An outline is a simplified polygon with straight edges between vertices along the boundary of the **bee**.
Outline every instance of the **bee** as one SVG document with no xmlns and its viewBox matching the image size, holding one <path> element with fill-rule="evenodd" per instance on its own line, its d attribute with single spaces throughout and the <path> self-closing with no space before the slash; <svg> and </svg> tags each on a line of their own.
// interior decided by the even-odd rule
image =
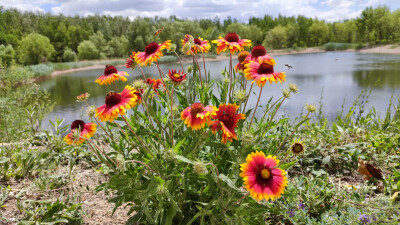
<svg viewBox="0 0 400 225">
<path fill-rule="evenodd" d="M 288 70 L 292 68 L 293 67 L 288 64 L 285 64 L 285 68 L 286 66 Z"/>
<path fill-rule="evenodd" d="M 161 28 L 157 30 L 154 34 L 156 36 L 163 31 L 164 28 Z"/>
</svg>

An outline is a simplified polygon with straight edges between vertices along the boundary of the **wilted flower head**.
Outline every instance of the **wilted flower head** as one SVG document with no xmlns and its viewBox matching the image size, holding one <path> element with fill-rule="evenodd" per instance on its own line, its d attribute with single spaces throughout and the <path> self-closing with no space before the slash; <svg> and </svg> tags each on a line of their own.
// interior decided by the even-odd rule
<svg viewBox="0 0 400 225">
<path fill-rule="evenodd" d="M 127 68 L 131 68 L 133 71 L 137 66 L 138 65 L 134 59 L 134 56 L 137 54 L 135 53 L 137 52 L 133 51 L 129 58 L 126 59 L 125 67 Z"/>
<path fill-rule="evenodd" d="M 254 140 L 254 134 L 253 134 L 249 131 L 245 130 L 247 131 L 243 131 L 241 138 L 242 141 L 246 144 L 251 144 Z"/>
<path fill-rule="evenodd" d="M 305 109 L 311 113 L 315 112 L 317 108 L 316 107 L 315 105 L 310 104 L 306 104 Z"/>
<path fill-rule="evenodd" d="M 290 93 L 291 93 L 289 89 L 286 89 L 282 90 L 282 93 L 285 98 L 290 98 Z"/>
<path fill-rule="evenodd" d="M 289 86 L 289 90 L 293 92 L 294 93 L 298 93 L 299 89 L 297 85 L 292 83 L 290 83 Z"/>
<path fill-rule="evenodd" d="M 303 152 L 305 149 L 304 144 L 299 140 L 297 140 L 293 142 L 291 146 L 291 150 L 294 154 L 298 154 Z"/>
<path fill-rule="evenodd" d="M 86 101 L 90 96 L 91 95 L 87 92 L 82 94 L 78 96 L 77 97 L 77 102 L 79 102 Z"/>
<path fill-rule="evenodd" d="M 193 166 L 196 173 L 200 175 L 207 174 L 208 172 L 206 167 L 204 163 L 199 161 L 195 162 Z"/>
</svg>

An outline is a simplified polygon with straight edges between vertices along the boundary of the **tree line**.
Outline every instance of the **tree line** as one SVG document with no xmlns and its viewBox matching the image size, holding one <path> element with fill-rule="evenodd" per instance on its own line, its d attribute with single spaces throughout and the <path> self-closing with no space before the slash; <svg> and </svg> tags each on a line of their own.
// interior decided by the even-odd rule
<svg viewBox="0 0 400 225">
<path fill-rule="evenodd" d="M 391 11 L 387 6 L 369 7 L 364 10 L 358 18 L 333 22 L 329 22 L 316 18 L 308 18 L 304 16 L 282 16 L 274 17 L 267 15 L 261 18 L 255 17 L 250 18 L 248 23 L 240 23 L 234 18 L 229 17 L 222 21 L 217 17 L 210 19 L 198 19 L 194 20 L 182 19 L 172 16 L 165 18 L 160 17 L 148 18 L 137 17 L 132 21 L 128 17 L 116 16 L 96 15 L 84 17 L 77 16 L 53 15 L 49 13 L 35 12 L 24 12 L 14 9 L 6 9 L 0 5 L 0 59 L 2 63 L 8 65 L 14 62 L 26 65 L 49 61 L 58 62 L 74 61 L 78 59 L 102 59 L 128 56 L 131 50 L 143 51 L 146 44 L 154 41 L 159 42 L 169 39 L 181 48 L 181 40 L 185 34 L 190 34 L 196 37 L 200 36 L 208 40 L 214 40 L 228 32 L 235 32 L 244 38 L 251 39 L 254 45 L 262 44 L 270 49 L 306 47 L 319 46 L 328 42 L 377 44 L 382 43 L 392 43 L 400 40 L 400 10 Z M 160 28 L 164 29 L 158 36 L 153 33 Z"/>
</svg>

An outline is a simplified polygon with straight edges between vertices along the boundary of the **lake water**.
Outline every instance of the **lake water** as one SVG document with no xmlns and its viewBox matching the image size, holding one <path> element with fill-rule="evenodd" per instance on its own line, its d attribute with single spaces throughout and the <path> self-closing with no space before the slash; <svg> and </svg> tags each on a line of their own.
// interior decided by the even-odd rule
<svg viewBox="0 0 400 225">
<path fill-rule="evenodd" d="M 325 53 L 305 54 L 274 56 L 276 62 L 275 71 L 282 71 L 287 73 L 286 81 L 282 84 L 265 84 L 260 104 L 266 104 L 271 96 L 280 97 L 282 89 L 287 88 L 289 83 L 296 83 L 301 91 L 297 94 L 292 94 L 291 98 L 285 101 L 280 111 L 281 114 L 285 114 L 295 117 L 299 116 L 306 103 L 318 104 L 322 93 L 324 114 L 331 119 L 340 111 L 344 98 L 346 111 L 363 89 L 375 86 L 369 100 L 368 107 L 374 106 L 380 115 L 384 115 L 388 106 L 391 95 L 400 96 L 400 55 L 391 55 L 348 52 L 327 52 Z M 41 82 L 41 88 L 45 89 L 51 93 L 51 98 L 56 104 L 53 112 L 49 114 L 48 119 L 52 120 L 56 117 L 66 119 L 65 124 L 68 124 L 74 120 L 82 117 L 85 109 L 85 103 L 76 103 L 76 96 L 88 91 L 91 95 L 88 103 L 97 107 L 104 104 L 104 97 L 108 91 L 113 90 L 113 86 L 100 86 L 93 81 L 103 74 L 103 69 L 94 70 L 77 72 L 63 75 Z M 211 72 L 211 77 L 218 80 L 222 79 L 221 71 L 229 65 L 229 61 L 213 61 L 206 63 L 207 70 Z M 118 70 L 127 71 L 129 75 L 128 82 L 123 83 L 118 80 L 118 89 L 121 90 L 124 85 L 142 76 L 139 69 L 132 71 L 123 67 L 118 67 Z M 159 78 L 157 67 L 144 67 L 145 76 Z M 260 88 L 254 85 L 253 90 L 258 94 L 250 97 L 247 108 L 255 106 Z M 170 68 L 179 69 L 180 64 L 161 64 L 160 66 L 165 74 Z M 42 126 L 46 127 L 49 125 L 48 121 L 44 121 Z M 288 69 L 283 65 L 288 64 L 294 68 Z M 234 60 L 234 65 L 238 62 Z M 394 102 L 397 103 L 397 97 Z"/>
</svg>

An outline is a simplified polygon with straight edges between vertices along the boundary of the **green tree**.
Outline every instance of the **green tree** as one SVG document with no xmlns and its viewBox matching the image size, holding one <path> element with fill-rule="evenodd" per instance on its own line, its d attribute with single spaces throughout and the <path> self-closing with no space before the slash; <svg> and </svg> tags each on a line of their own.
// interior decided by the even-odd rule
<svg viewBox="0 0 400 225">
<path fill-rule="evenodd" d="M 129 44 L 129 42 L 127 38 L 123 35 L 119 37 L 114 37 L 108 42 L 107 46 L 107 50 L 106 52 L 108 57 L 121 57 L 126 56 L 129 52 L 128 48 Z"/>
<path fill-rule="evenodd" d="M 287 47 L 287 43 L 288 35 L 286 30 L 282 25 L 278 25 L 268 32 L 268 33 L 263 43 L 263 45 L 267 47 L 268 50 L 269 46 L 272 46 L 274 49 Z"/>
<path fill-rule="evenodd" d="M 34 64 L 38 64 L 42 62 L 46 62 L 48 57 L 55 51 L 53 46 L 48 38 L 40 34 L 36 33 L 31 33 L 22 39 L 18 48 L 18 56 L 19 62 L 25 65 Z"/>
<path fill-rule="evenodd" d="M 104 37 L 103 33 L 101 31 L 97 31 L 97 32 L 89 37 L 89 40 L 96 46 L 99 51 L 100 52 L 104 52 L 104 51 L 107 46 L 107 42 L 105 38 Z"/>
<path fill-rule="evenodd" d="M 4 46 L 6 45 L 0 45 L 0 65 L 3 66 L 9 67 L 14 61 L 15 57 L 15 52 L 12 46 L 10 45 Z"/>
<path fill-rule="evenodd" d="M 81 42 L 78 47 L 78 58 L 82 60 L 86 59 L 87 60 L 99 59 L 100 58 L 100 54 L 94 43 L 88 40 L 84 40 L 86 41 Z"/>
<path fill-rule="evenodd" d="M 327 24 L 323 21 L 319 21 L 317 20 L 311 25 L 309 29 L 311 42 L 313 46 L 318 46 L 327 43 L 329 40 L 329 28 Z"/>
<path fill-rule="evenodd" d="M 63 61 L 66 62 L 72 62 L 77 60 L 77 56 L 75 52 L 71 49 L 67 47 L 64 51 L 63 56 Z"/>
<path fill-rule="evenodd" d="M 263 33 L 261 29 L 255 25 L 247 25 L 239 23 L 232 23 L 226 28 L 226 32 L 235 32 L 242 38 L 246 39 L 250 39 L 254 45 L 258 45 L 262 43 L 264 34 Z"/>
</svg>

